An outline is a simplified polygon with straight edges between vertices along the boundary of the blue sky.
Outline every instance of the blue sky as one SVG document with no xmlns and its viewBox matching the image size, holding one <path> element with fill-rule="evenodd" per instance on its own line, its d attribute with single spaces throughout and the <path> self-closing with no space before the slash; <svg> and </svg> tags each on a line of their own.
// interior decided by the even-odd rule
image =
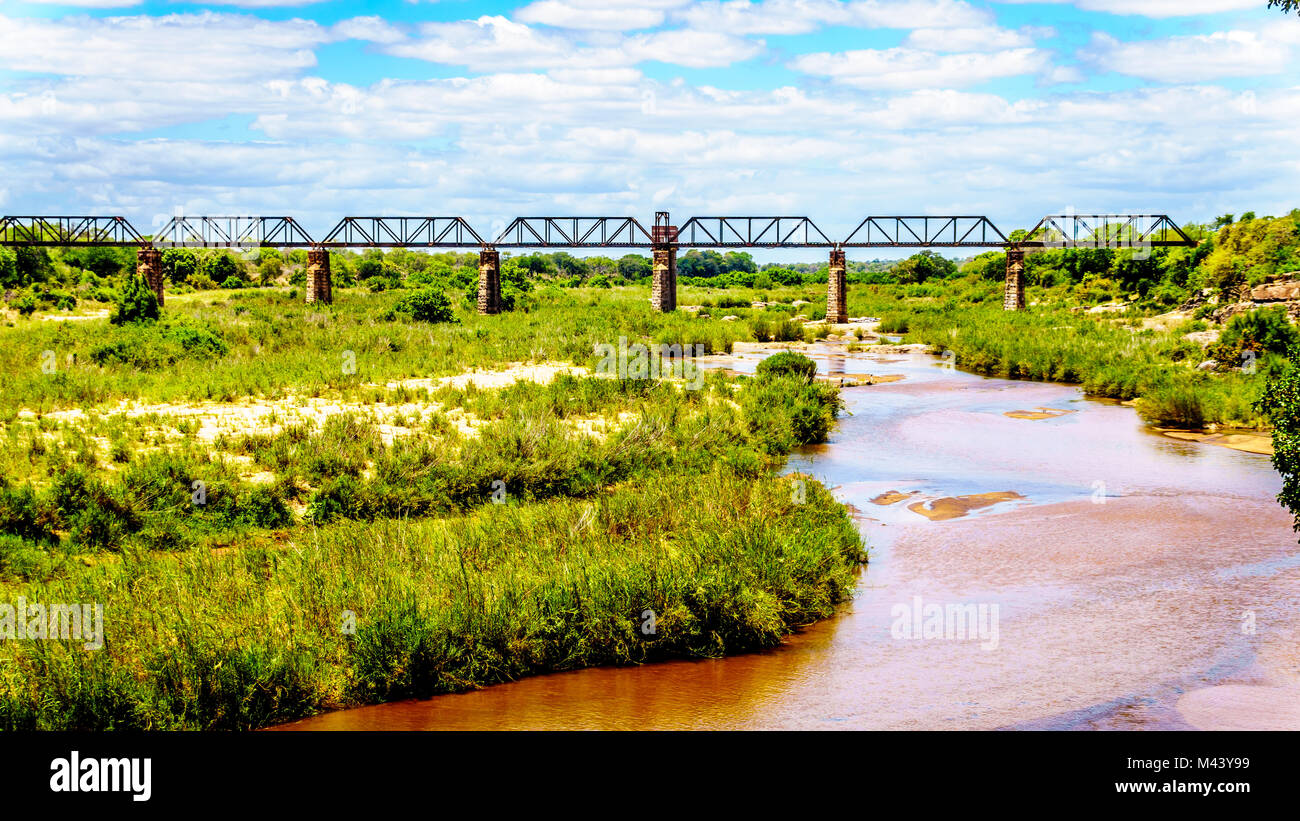
<svg viewBox="0 0 1300 821">
<path fill-rule="evenodd" d="M 1007 230 L 1064 210 L 1168 212 L 1181 222 L 1248 210 L 1279 214 L 1299 205 L 1296 147 L 1300 120 L 1300 17 L 1266 9 L 1266 0 L 1058 0 L 1054 2 L 984 2 L 977 0 L 541 0 L 521 3 L 462 0 L 354 2 L 91 0 L 65 3 L 0 1 L 0 213 L 121 213 L 146 227 L 177 213 L 294 214 L 319 231 L 344 214 L 462 215 L 487 230 L 517 215 L 620 214 L 807 214 L 831 234 L 844 233 L 869 213 L 986 213 Z"/>
</svg>

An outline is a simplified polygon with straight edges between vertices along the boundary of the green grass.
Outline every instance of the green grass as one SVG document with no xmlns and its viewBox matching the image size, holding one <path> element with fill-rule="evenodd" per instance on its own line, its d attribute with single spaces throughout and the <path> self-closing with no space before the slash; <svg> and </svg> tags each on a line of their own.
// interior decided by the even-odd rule
<svg viewBox="0 0 1300 821">
<path fill-rule="evenodd" d="M 1271 355 L 1262 356 L 1255 375 L 1237 371 L 1206 373 L 1193 370 L 1207 356 L 1197 344 L 1181 339 L 1184 330 L 1164 331 L 1138 328 L 1140 316 L 1088 315 L 1060 305 L 1044 305 L 1017 312 L 1005 312 L 999 304 L 957 302 L 956 298 L 908 297 L 909 288 L 871 285 L 851 293 L 851 313 L 880 315 L 888 327 L 907 330 L 907 341 L 929 344 L 935 351 L 953 351 L 957 368 L 989 376 L 1079 384 L 1090 395 L 1127 401 L 1141 398 L 1136 406 L 1146 420 L 1154 424 L 1196 428 L 1209 423 L 1228 426 L 1259 427 L 1266 423 L 1253 407 L 1268 373 L 1278 365 Z"/>
<path fill-rule="evenodd" d="M 853 591 L 855 568 L 865 559 L 859 535 L 845 512 L 820 485 L 809 481 L 806 503 L 796 504 L 789 479 L 743 479 L 722 466 L 705 474 L 663 475 L 658 481 L 620 486 L 586 501 L 557 499 L 542 503 L 493 505 L 445 520 L 391 520 L 367 526 L 349 522 L 306 531 L 284 548 L 215 552 L 199 549 L 169 555 L 133 550 L 92 567 L 74 565 L 57 579 L 7 591 L 41 602 L 99 602 L 105 606 L 106 646 L 95 653 L 68 642 L 6 642 L 0 645 L 0 727 L 52 729 L 246 729 L 266 726 L 334 708 L 456 691 L 542 673 L 590 666 L 716 656 L 771 647 L 798 627 L 829 615 Z M 655 614 L 655 634 L 642 633 L 647 609 Z M 345 632 L 349 612 L 355 615 L 355 632 Z"/>
</svg>

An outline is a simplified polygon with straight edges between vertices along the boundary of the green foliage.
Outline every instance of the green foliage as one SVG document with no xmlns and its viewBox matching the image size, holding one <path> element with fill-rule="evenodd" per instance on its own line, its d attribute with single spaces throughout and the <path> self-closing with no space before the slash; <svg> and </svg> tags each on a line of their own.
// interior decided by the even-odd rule
<svg viewBox="0 0 1300 821">
<path fill-rule="evenodd" d="M 1289 320 L 1284 308 L 1279 306 L 1240 313 L 1230 318 L 1226 324 L 1217 344 L 1210 349 L 1210 357 L 1226 365 L 1234 366 L 1241 364 L 1244 352 L 1249 351 L 1258 357 L 1266 353 L 1284 355 L 1300 341 L 1300 336 Z"/>
<path fill-rule="evenodd" d="M 1292 362 L 1281 372 L 1270 378 L 1256 406 L 1257 410 L 1267 418 L 1274 428 L 1272 438 L 1273 449 L 1272 464 L 1283 479 L 1283 487 L 1277 498 L 1293 515 L 1295 529 L 1300 531 L 1300 373 Z"/>
<path fill-rule="evenodd" d="M 244 279 L 244 273 L 240 264 L 235 258 L 223 251 L 202 258 L 199 268 L 199 272 L 210 281 L 216 283 L 224 283 L 231 278 Z"/>
<path fill-rule="evenodd" d="M 172 281 L 177 284 L 187 283 L 199 269 L 199 258 L 195 251 L 185 248 L 173 248 L 162 251 L 162 262 L 164 270 Z"/>
<path fill-rule="evenodd" d="M 394 312 L 410 316 L 412 320 L 433 323 L 454 323 L 458 321 L 454 314 L 450 300 L 442 290 L 433 288 L 425 288 L 402 297 L 393 307 Z"/>
<path fill-rule="evenodd" d="M 767 378 L 781 376 L 795 376 L 811 382 L 817 372 L 817 365 L 813 360 L 801 354 L 791 351 L 784 351 L 763 359 L 757 366 L 756 373 L 761 378 Z"/>
<path fill-rule="evenodd" d="M 152 321 L 158 319 L 160 311 L 156 295 L 141 276 L 127 275 L 113 313 L 110 318 L 111 323 L 115 325 Z"/>
<path fill-rule="evenodd" d="M 120 364 L 144 370 L 156 369 L 171 365 L 183 359 L 216 361 L 227 354 L 229 346 L 218 332 L 209 327 L 190 322 L 177 322 L 160 325 L 129 325 L 121 328 L 112 338 L 93 347 L 90 352 L 90 360 L 101 366 Z"/>
<path fill-rule="evenodd" d="M 895 268 L 893 272 L 898 281 L 905 284 L 912 283 L 921 283 L 933 278 L 945 278 L 957 273 L 957 266 L 955 262 L 933 251 L 925 250 L 901 261 Z"/>
</svg>

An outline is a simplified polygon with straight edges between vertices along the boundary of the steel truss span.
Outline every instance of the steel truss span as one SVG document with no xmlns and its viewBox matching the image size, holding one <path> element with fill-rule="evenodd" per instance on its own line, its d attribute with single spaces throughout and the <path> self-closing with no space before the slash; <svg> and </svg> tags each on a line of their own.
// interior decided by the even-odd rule
<svg viewBox="0 0 1300 821">
<path fill-rule="evenodd" d="M 632 217 L 517 217 L 495 236 L 487 240 L 462 217 L 345 217 L 318 241 L 290 216 L 174 217 L 153 235 L 140 232 L 121 216 L 0 216 L 0 246 L 91 246 L 161 248 L 443 248 L 565 248 L 580 249 L 669 247 L 734 249 L 739 248 L 1053 248 L 1195 247 L 1196 243 L 1167 215 L 1049 215 L 1022 236 L 1005 234 L 985 216 L 867 216 L 844 240 L 834 241 L 807 216 L 724 216 L 692 217 L 676 228 L 665 212 L 657 212 L 652 231 Z"/>
</svg>

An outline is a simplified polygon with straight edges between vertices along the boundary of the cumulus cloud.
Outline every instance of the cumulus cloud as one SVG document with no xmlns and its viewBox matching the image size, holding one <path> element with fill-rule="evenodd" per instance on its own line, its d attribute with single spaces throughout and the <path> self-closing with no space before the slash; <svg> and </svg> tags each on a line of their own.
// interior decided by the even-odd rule
<svg viewBox="0 0 1300 821">
<path fill-rule="evenodd" d="M 105 77 L 220 78 L 228 82 L 273 75 L 291 75 L 316 65 L 314 48 L 332 39 L 327 30 L 315 22 L 302 20 L 274 22 L 247 16 L 206 12 L 198 14 L 107 18 L 82 17 L 58 20 L 0 17 L 0 68 L 26 72 Z"/>
<path fill-rule="evenodd" d="M 1253 0 L 997 0 L 1003 3 L 1013 4 L 1024 3 L 1043 3 L 1072 4 L 1085 11 L 1098 11 L 1121 15 L 1144 16 L 1154 18 L 1163 18 L 1200 15 L 1260 8 L 1262 4 Z"/>
<path fill-rule="evenodd" d="M 815 53 L 797 57 L 788 64 L 793 70 L 829 78 L 834 82 L 870 90 L 900 90 L 924 88 L 965 87 L 1001 78 L 1038 73 L 1048 65 L 1048 53 L 1032 48 L 1021 48 L 989 53 L 938 54 L 909 48 L 895 48 L 879 50 L 869 49 L 835 53 Z"/>
<path fill-rule="evenodd" d="M 652 60 L 693 67 L 725 66 L 751 58 L 763 49 L 762 43 L 719 31 L 677 29 L 638 34 L 600 45 L 583 45 L 569 35 L 536 29 L 501 16 L 483 16 L 476 20 L 450 23 L 428 23 L 421 26 L 419 38 L 389 46 L 389 54 L 464 67 L 477 72 L 545 68 L 586 69 L 625 67 Z"/>
<path fill-rule="evenodd" d="M 1255 32 L 1234 30 L 1203 35 L 1189 35 L 1125 42 L 1103 33 L 1097 33 L 1081 56 L 1099 69 L 1151 80 L 1172 83 L 1198 82 L 1226 77 L 1246 77 L 1279 73 L 1286 70 L 1291 60 L 1291 47 L 1285 40 Z"/>
<path fill-rule="evenodd" d="M 683 10 L 678 17 L 694 27 L 709 30 L 722 30 L 735 34 L 798 34 L 814 31 L 824 26 L 844 26 L 866 28 L 947 28 L 984 26 L 992 22 L 992 15 L 962 0 L 855 0 L 851 2 L 831 0 L 707 0 Z"/>
</svg>

